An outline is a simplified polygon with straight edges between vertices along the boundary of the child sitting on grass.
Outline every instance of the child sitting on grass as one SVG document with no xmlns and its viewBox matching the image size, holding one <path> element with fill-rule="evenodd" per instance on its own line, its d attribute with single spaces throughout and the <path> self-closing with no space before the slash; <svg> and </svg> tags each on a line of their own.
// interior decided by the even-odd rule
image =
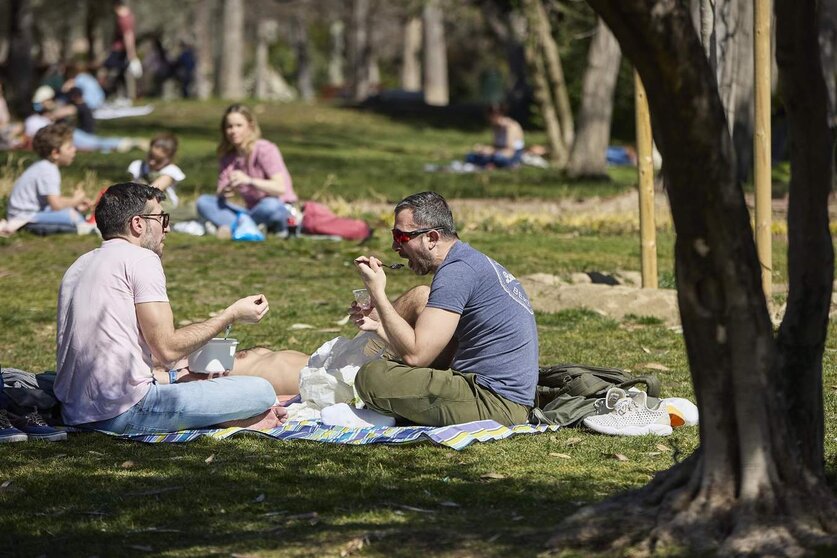
<svg viewBox="0 0 837 558">
<path fill-rule="evenodd" d="M 165 192 L 168 199 L 173 207 L 177 207 L 179 203 L 174 186 L 185 179 L 185 175 L 179 167 L 172 162 L 176 154 L 178 146 L 178 140 L 173 134 L 163 132 L 152 138 L 146 160 L 135 160 L 128 166 L 128 172 L 135 181 L 147 184 Z"/>
<path fill-rule="evenodd" d="M 9 234 L 20 228 L 27 228 L 39 234 L 66 232 L 90 233 L 93 227 L 86 224 L 80 212 L 87 211 L 92 203 L 79 185 L 71 196 L 62 196 L 60 168 L 71 164 L 76 154 L 76 149 L 73 143 L 73 129 L 63 124 L 51 124 L 39 130 L 34 137 L 32 146 L 41 159 L 27 168 L 14 184 L 8 203 L 7 212 L 8 222 L 0 221 L 0 234 Z"/>
</svg>

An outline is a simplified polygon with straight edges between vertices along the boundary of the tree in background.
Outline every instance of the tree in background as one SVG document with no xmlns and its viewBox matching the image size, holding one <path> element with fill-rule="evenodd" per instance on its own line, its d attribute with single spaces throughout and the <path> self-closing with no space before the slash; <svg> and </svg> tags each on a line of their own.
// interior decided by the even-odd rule
<svg viewBox="0 0 837 558">
<path fill-rule="evenodd" d="M 701 419 L 699 448 L 688 458 L 656 476 L 647 486 L 579 511 L 563 523 L 552 542 L 555 547 L 580 546 L 614 550 L 631 546 L 648 555 L 682 546 L 695 553 L 728 556 L 798 556 L 821 545 L 837 545 L 837 503 L 824 478 L 822 363 L 834 272 L 834 252 L 828 225 L 827 199 L 830 191 L 834 140 L 827 126 L 827 96 L 819 55 L 816 3 L 775 0 L 778 75 L 792 136 L 788 260 L 789 288 L 786 314 L 775 338 L 768 313 L 748 212 L 735 168 L 732 143 L 713 71 L 704 52 L 687 6 L 673 0 L 588 0 L 616 35 L 623 51 L 635 65 L 647 90 L 658 145 L 666 162 L 664 171 L 676 233 L 675 268 L 684 338 Z"/>
<path fill-rule="evenodd" d="M 584 73 L 579 111 L 576 119 L 578 124 L 567 167 L 568 176 L 575 178 L 582 177 L 600 179 L 607 179 L 607 168 L 606 151 L 610 140 L 614 93 L 619 72 L 621 59 L 621 52 L 618 42 L 604 22 L 599 18 L 590 46 L 587 59 L 587 67 Z"/>
<path fill-rule="evenodd" d="M 9 52 L 6 67 L 7 84 L 6 89 L 10 108 L 19 114 L 29 113 L 30 101 L 35 84 L 33 62 L 30 52 L 33 44 L 33 14 L 31 4 L 25 0 L 11 0 L 8 4 L 7 14 L 10 26 Z"/>
<path fill-rule="evenodd" d="M 222 45 L 220 63 L 220 73 L 218 83 L 218 90 L 220 97 L 228 99 L 242 99 L 245 95 L 243 76 L 244 52 L 244 19 L 245 13 L 244 0 L 223 0 L 222 31 Z"/>
<path fill-rule="evenodd" d="M 444 13 L 438 0 L 426 0 L 422 17 L 424 32 L 424 40 L 423 49 L 424 53 L 423 78 L 424 97 L 427 105 L 444 106 L 449 103 L 448 70 L 446 46 L 446 38 L 444 26 Z"/>
</svg>

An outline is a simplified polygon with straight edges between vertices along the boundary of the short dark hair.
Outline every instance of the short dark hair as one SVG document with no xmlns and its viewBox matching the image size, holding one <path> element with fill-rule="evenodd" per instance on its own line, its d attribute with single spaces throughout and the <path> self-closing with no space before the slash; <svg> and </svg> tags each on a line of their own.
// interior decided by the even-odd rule
<svg viewBox="0 0 837 558">
<path fill-rule="evenodd" d="M 73 129 L 67 125 L 60 123 L 56 123 L 44 127 L 37 131 L 33 139 L 32 145 L 37 154 L 44 159 L 48 159 L 54 150 L 59 149 L 66 141 L 72 141 Z"/>
<path fill-rule="evenodd" d="M 428 191 L 411 195 L 400 201 L 395 207 L 394 211 L 396 215 L 406 209 L 411 209 L 414 223 L 423 228 L 432 228 L 438 230 L 443 238 L 458 238 L 452 213 L 446 201 L 439 193 Z"/>
<path fill-rule="evenodd" d="M 104 240 L 115 238 L 126 233 L 131 218 L 144 213 L 148 202 L 154 200 L 160 202 L 166 198 L 165 193 L 158 189 L 150 186 L 132 182 L 113 184 L 105 191 L 97 203 L 95 211 L 96 224 Z"/>
</svg>

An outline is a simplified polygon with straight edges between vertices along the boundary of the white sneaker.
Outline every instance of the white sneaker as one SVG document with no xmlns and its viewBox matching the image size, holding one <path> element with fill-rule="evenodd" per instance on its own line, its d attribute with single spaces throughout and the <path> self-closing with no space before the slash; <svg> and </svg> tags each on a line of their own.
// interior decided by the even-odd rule
<svg viewBox="0 0 837 558">
<path fill-rule="evenodd" d="M 609 413 L 590 416 L 583 419 L 583 424 L 594 431 L 611 435 L 635 436 L 652 434 L 662 436 L 669 436 L 672 432 L 668 411 L 662 406 L 650 410 L 647 405 L 647 396 L 645 392 L 636 393 L 629 395 L 624 390 L 615 387 L 609 389 L 604 400 L 606 409 L 611 409 Z"/>
</svg>

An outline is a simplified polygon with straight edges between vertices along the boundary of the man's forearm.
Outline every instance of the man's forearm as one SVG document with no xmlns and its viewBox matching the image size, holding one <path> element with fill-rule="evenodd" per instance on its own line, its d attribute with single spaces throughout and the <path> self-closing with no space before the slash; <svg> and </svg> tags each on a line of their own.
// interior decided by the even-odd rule
<svg viewBox="0 0 837 558">
<path fill-rule="evenodd" d="M 393 348 L 395 352 L 403 358 L 415 354 L 416 344 L 415 331 L 403 317 L 399 314 L 387 299 L 377 305 L 376 308 L 380 321 L 380 326 L 376 333 Z"/>
<path fill-rule="evenodd" d="M 234 318 L 226 311 L 203 322 L 188 325 L 175 330 L 168 343 L 163 357 L 166 362 L 170 363 L 186 356 L 201 347 L 223 330 L 234 322 Z"/>
</svg>

